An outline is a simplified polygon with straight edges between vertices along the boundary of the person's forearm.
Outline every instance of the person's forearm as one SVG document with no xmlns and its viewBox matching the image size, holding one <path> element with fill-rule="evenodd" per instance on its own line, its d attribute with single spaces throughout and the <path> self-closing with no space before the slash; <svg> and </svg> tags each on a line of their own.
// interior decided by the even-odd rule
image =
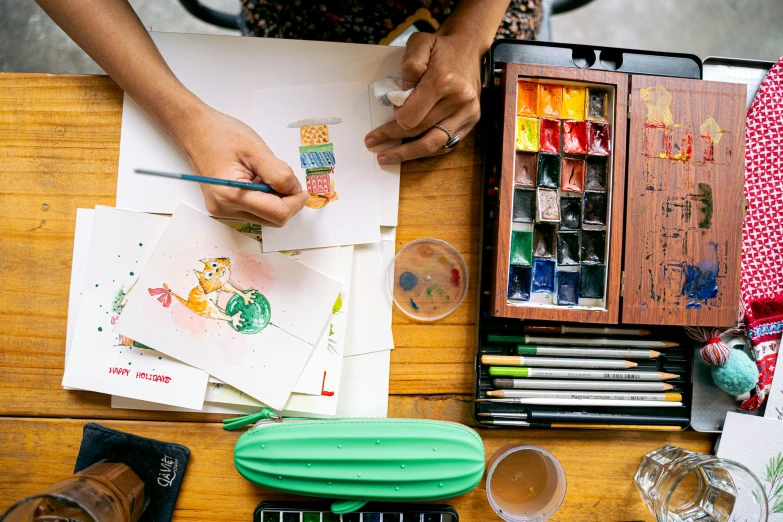
<svg viewBox="0 0 783 522">
<path fill-rule="evenodd" d="M 486 53 L 494 40 L 499 26 L 511 0 L 460 0 L 452 13 L 435 33 L 442 36 L 459 35 L 464 39 L 467 50 L 475 52 L 480 56 Z"/>
<path fill-rule="evenodd" d="M 204 104 L 181 84 L 166 64 L 141 22 L 127 0 L 35 0 L 44 10 L 77 44 L 101 66 L 124 91 L 128 93 L 161 128 L 176 140 L 187 133 L 186 129 L 190 121 L 204 108 Z"/>
</svg>

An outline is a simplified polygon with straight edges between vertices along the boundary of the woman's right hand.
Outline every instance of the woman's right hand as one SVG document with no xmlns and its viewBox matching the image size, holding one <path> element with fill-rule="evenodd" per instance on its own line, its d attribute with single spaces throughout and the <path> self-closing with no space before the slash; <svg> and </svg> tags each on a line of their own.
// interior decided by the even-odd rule
<svg viewBox="0 0 783 522">
<path fill-rule="evenodd" d="M 187 155 L 194 174 L 207 177 L 268 184 L 282 196 L 257 191 L 217 185 L 201 184 L 207 211 L 214 216 L 237 219 L 268 226 L 281 227 L 305 205 L 309 197 L 289 165 L 275 156 L 260 136 L 251 128 L 237 119 L 203 105 L 196 113 L 191 115 L 175 137 Z"/>
</svg>

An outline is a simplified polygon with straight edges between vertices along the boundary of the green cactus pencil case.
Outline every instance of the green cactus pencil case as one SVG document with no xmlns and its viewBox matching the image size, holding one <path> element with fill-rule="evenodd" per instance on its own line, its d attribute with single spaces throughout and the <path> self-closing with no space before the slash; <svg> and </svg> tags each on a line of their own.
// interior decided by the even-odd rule
<svg viewBox="0 0 783 522">
<path fill-rule="evenodd" d="M 483 477 L 485 458 L 482 440 L 474 430 L 458 423 L 412 419 L 283 419 L 267 408 L 258 414 L 224 421 L 224 429 L 237 429 L 255 421 L 254 426 L 238 438 L 234 452 L 235 465 L 241 475 L 258 486 L 293 494 L 338 499 L 331 507 L 334 513 L 346 513 L 359 509 L 368 501 L 405 502 L 439 500 L 463 494 L 473 489 Z"/>
</svg>

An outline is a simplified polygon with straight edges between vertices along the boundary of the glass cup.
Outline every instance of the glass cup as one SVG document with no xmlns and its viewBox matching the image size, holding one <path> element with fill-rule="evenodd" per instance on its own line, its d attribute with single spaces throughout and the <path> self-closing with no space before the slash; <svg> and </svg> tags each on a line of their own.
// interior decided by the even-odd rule
<svg viewBox="0 0 783 522">
<path fill-rule="evenodd" d="M 643 500 L 658 522 L 721 522 L 725 521 L 766 522 L 768 515 L 767 499 L 763 486 L 755 475 L 748 468 L 734 461 L 688 451 L 674 446 L 667 445 L 644 456 L 634 478 Z"/>
<path fill-rule="evenodd" d="M 0 522 L 136 522 L 141 516 L 148 503 L 143 482 L 126 464 L 99 462 L 49 487 L 43 491 L 19 502 L 13 506 L 0 518 Z"/>
<path fill-rule="evenodd" d="M 540 522 L 548 519 L 558 510 L 564 499 L 566 491 L 566 476 L 561 464 L 552 454 L 538 447 L 525 445 L 521 446 L 510 445 L 498 450 L 490 460 L 487 476 L 486 489 L 490 507 L 506 522 Z"/>
</svg>

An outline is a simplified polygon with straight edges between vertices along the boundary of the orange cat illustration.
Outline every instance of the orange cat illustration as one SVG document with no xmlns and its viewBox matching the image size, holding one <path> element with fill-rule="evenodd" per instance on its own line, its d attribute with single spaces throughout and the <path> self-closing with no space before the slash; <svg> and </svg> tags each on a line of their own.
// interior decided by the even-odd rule
<svg viewBox="0 0 783 522">
<path fill-rule="evenodd" d="M 162 288 L 148 289 L 150 295 L 159 295 L 158 299 L 167 309 L 170 305 L 172 296 L 193 312 L 204 317 L 230 322 L 236 329 L 240 328 L 244 320 L 239 311 L 230 316 L 218 306 L 217 302 L 220 292 L 232 293 L 241 296 L 246 306 L 254 302 L 253 290 L 244 291 L 233 286 L 229 280 L 231 265 L 229 258 L 211 258 L 199 260 L 206 266 L 202 271 L 194 270 L 198 278 L 199 284 L 190 291 L 187 300 L 171 291 L 165 283 Z"/>
</svg>

